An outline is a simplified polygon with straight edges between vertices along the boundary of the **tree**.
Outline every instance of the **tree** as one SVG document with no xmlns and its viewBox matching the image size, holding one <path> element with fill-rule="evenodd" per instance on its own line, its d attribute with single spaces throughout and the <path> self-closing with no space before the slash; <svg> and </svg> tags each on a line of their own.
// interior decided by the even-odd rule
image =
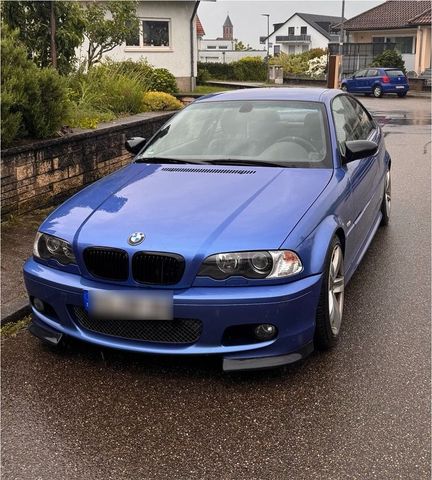
<svg viewBox="0 0 432 480">
<path fill-rule="evenodd" d="M 112 49 L 126 41 L 126 39 L 134 35 L 139 27 L 139 21 L 136 15 L 137 1 L 125 1 L 118 0 L 99 3 L 89 3 L 85 9 L 84 17 L 85 21 L 85 34 L 89 43 L 87 55 L 88 69 L 101 60 L 104 53 L 111 51 Z"/>
<path fill-rule="evenodd" d="M 242 41 L 235 40 L 235 45 L 234 49 L 237 51 L 245 51 L 252 50 L 252 48 L 249 44 L 245 45 Z"/>
<path fill-rule="evenodd" d="M 84 22 L 82 9 L 79 3 L 59 0 L 53 1 L 10 1 L 2 1 L 2 19 L 12 30 L 19 29 L 18 39 L 25 45 L 28 55 L 40 68 L 52 66 L 58 69 L 60 73 L 69 73 L 76 59 L 74 50 L 83 43 Z"/>
<path fill-rule="evenodd" d="M 405 63 L 400 53 L 395 50 L 390 50 L 388 49 L 383 51 L 383 53 L 375 57 L 370 65 L 376 67 L 397 68 L 401 69 L 405 74 L 406 72 Z"/>
</svg>

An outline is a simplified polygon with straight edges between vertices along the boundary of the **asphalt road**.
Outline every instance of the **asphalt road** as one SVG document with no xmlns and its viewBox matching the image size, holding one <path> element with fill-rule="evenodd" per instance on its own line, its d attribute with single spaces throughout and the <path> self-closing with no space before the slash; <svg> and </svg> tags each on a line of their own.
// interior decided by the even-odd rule
<svg viewBox="0 0 432 480">
<path fill-rule="evenodd" d="M 130 355 L 77 346 L 66 353 L 53 353 L 24 331 L 2 341 L 2 478 L 7 479 L 279 479 L 430 479 L 430 171 L 431 151 L 429 99 L 382 98 L 363 101 L 385 125 L 387 145 L 393 160 L 393 212 L 390 226 L 379 231 L 358 271 L 347 288 L 344 323 L 339 346 L 327 354 L 314 354 L 304 364 L 286 369 L 252 374 L 222 374 L 218 361 L 172 359 Z"/>
</svg>

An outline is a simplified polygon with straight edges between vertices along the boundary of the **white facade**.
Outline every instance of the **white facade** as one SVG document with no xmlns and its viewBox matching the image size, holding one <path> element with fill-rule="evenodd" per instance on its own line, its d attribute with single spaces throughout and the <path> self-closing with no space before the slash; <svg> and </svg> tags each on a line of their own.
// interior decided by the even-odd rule
<svg viewBox="0 0 432 480">
<path fill-rule="evenodd" d="M 297 54 L 315 48 L 322 48 L 324 49 L 328 47 L 329 39 L 298 15 L 295 14 L 269 36 L 269 41 L 273 46 L 273 54 L 277 54 L 279 51 L 286 54 Z"/>
<path fill-rule="evenodd" d="M 248 50 L 244 51 L 226 50 L 199 50 L 198 55 L 198 62 L 221 63 L 229 63 L 234 62 L 246 57 L 260 57 L 264 59 L 267 53 L 265 50 Z"/>
<path fill-rule="evenodd" d="M 164 0 L 154 1 L 140 0 L 137 9 L 137 15 L 140 20 L 140 30 L 139 37 L 130 45 L 122 44 L 103 55 L 117 61 L 129 59 L 138 60 L 145 57 L 152 66 L 159 68 L 166 68 L 175 76 L 180 89 L 185 90 L 193 89 L 197 70 L 196 8 L 197 1 L 180 1 Z M 152 29 L 155 25 L 162 34 L 164 45 L 151 45 L 148 35 L 149 28 Z M 78 54 L 81 59 L 85 61 L 88 44 L 86 40 L 79 49 Z"/>
</svg>

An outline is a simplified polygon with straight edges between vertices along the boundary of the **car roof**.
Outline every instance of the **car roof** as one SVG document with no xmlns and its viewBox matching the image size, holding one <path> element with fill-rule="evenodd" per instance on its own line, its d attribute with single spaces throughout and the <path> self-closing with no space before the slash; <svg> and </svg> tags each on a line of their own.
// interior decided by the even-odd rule
<svg viewBox="0 0 432 480">
<path fill-rule="evenodd" d="M 242 100 L 240 101 L 251 100 L 290 100 L 305 101 L 324 102 L 323 96 L 334 96 L 342 92 L 336 89 L 316 88 L 292 88 L 274 87 L 272 88 L 249 88 L 223 92 L 207 95 L 196 100 L 196 102 L 229 101 Z"/>
</svg>

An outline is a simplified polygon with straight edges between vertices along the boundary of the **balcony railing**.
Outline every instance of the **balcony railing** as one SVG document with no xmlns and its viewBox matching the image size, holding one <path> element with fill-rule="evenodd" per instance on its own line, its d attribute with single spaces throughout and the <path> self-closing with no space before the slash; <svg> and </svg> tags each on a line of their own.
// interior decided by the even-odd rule
<svg viewBox="0 0 432 480">
<path fill-rule="evenodd" d="M 311 36 L 309 35 L 288 35 L 286 36 L 276 36 L 276 43 L 310 43 L 311 41 Z"/>
</svg>

